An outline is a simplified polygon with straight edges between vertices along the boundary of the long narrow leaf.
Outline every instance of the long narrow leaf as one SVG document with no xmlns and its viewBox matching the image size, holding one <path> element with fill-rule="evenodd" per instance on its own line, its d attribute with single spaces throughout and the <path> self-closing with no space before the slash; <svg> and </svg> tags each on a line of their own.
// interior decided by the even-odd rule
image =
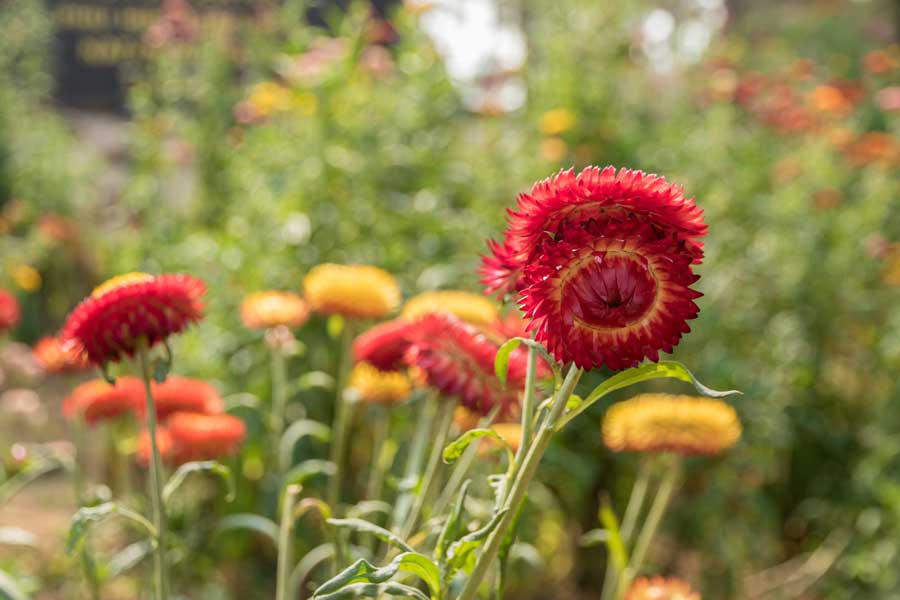
<svg viewBox="0 0 900 600">
<path fill-rule="evenodd" d="M 461 487 L 455 502 L 451 507 L 448 518 L 436 543 L 434 555 L 439 564 L 443 563 L 446 557 L 447 550 L 451 542 L 457 537 L 460 526 L 460 519 L 471 480 L 466 480 Z"/>
<path fill-rule="evenodd" d="M 139 525 L 154 541 L 157 535 L 155 527 L 141 515 L 129 509 L 112 502 L 108 502 L 97 506 L 81 508 L 73 515 L 66 544 L 66 552 L 71 553 L 79 546 L 85 535 L 90 524 L 98 522 L 114 516 L 121 516 Z"/>
<path fill-rule="evenodd" d="M 290 466 L 296 444 L 304 438 L 308 437 L 320 442 L 325 443 L 329 442 L 331 438 L 331 431 L 329 427 L 316 421 L 306 419 L 302 419 L 292 423 L 283 433 L 279 443 L 279 449 L 281 464 Z"/>
<path fill-rule="evenodd" d="M 10 575 L 0 569 L 0 600 L 28 600 L 28 596 L 25 595 L 17 585 Z"/>
<path fill-rule="evenodd" d="M 397 596 L 407 598 L 415 598 L 418 600 L 429 600 L 428 596 L 415 588 L 394 582 L 381 583 L 383 584 L 365 583 L 359 583 L 348 586 L 336 592 L 313 597 L 317 600 L 345 600 L 351 598 L 365 597 L 376 598 L 386 595 L 389 596 Z"/>
<path fill-rule="evenodd" d="M 452 442 L 444 448 L 442 458 L 445 463 L 451 464 L 460 458 L 470 444 L 483 437 L 489 437 L 498 442 L 505 448 L 510 456 L 510 462 L 514 461 L 514 454 L 508 444 L 497 432 L 492 429 L 486 428 L 476 428 L 468 431 Z"/>
<path fill-rule="evenodd" d="M 232 501 L 236 493 L 234 479 L 230 468 L 216 461 L 196 461 L 182 464 L 170 478 L 164 487 L 162 494 L 164 503 L 168 503 L 171 497 L 183 483 L 190 474 L 204 471 L 209 472 L 220 477 L 225 484 L 227 489 L 226 498 L 227 501 Z"/>
<path fill-rule="evenodd" d="M 360 519 L 328 519 L 328 523 L 336 527 L 346 528 L 363 533 L 368 533 L 385 542 L 395 546 L 407 552 L 415 552 L 413 548 L 397 535 L 385 529 L 367 521 Z"/>
<path fill-rule="evenodd" d="M 269 519 L 258 515 L 247 513 L 240 513 L 227 516 L 220 520 L 216 528 L 216 532 L 222 532 L 236 530 L 249 530 L 263 535 L 271 540 L 273 545 L 277 546 L 279 529 L 278 525 Z"/>
<path fill-rule="evenodd" d="M 353 564 L 319 587 L 314 594 L 314 598 L 329 594 L 358 583 L 368 583 L 379 584 L 386 583 L 401 571 L 413 574 L 421 578 L 429 587 L 433 595 L 437 595 L 440 588 L 440 573 L 438 567 L 428 558 L 423 555 L 413 552 L 407 552 L 397 556 L 392 562 L 384 567 L 379 568 L 364 559 L 359 559 Z"/>
</svg>

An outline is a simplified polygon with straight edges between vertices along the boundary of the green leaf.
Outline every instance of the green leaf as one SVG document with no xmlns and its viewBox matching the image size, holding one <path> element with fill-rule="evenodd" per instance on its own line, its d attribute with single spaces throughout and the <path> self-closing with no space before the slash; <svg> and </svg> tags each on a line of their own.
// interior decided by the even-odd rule
<svg viewBox="0 0 900 600">
<path fill-rule="evenodd" d="M 483 437 L 489 437 L 499 442 L 507 450 L 511 460 L 514 460 L 514 454 L 512 450 L 505 440 L 493 429 L 485 428 L 476 428 L 468 431 L 444 448 L 443 455 L 443 461 L 447 464 L 451 464 L 460 458 L 470 444 L 476 440 Z"/>
<path fill-rule="evenodd" d="M 438 595 L 440 588 L 440 572 L 437 566 L 426 556 L 413 552 L 406 552 L 397 556 L 389 565 L 379 568 L 373 565 L 364 559 L 360 559 L 328 581 L 321 585 L 314 594 L 314 598 L 334 592 L 357 583 L 367 583 L 382 584 L 387 582 L 402 571 L 413 574 L 421 578 L 428 586 L 433 596 Z"/>
<path fill-rule="evenodd" d="M 292 468 L 285 474 L 283 485 L 297 484 L 302 485 L 310 479 L 318 475 L 333 476 L 336 471 L 335 465 L 329 461 L 321 459 L 310 459 L 300 463 Z"/>
<path fill-rule="evenodd" d="M 494 515 L 492 519 L 484 527 L 461 538 L 452 544 L 447 551 L 447 562 L 450 569 L 451 576 L 456 571 L 463 568 L 471 553 L 475 551 L 494 530 L 500 523 L 510 509 L 504 509 Z"/>
<path fill-rule="evenodd" d="M 360 518 L 379 513 L 387 515 L 390 515 L 393 509 L 392 505 L 380 500 L 364 500 L 349 508 L 346 514 L 352 518 Z"/>
<path fill-rule="evenodd" d="M 28 600 L 28 597 L 21 590 L 10 575 L 4 571 L 0 569 L 0 600 Z"/>
<path fill-rule="evenodd" d="M 328 594 L 313 596 L 318 600 L 343 600 L 351 598 L 363 597 L 378 598 L 385 595 L 390 596 L 397 596 L 407 598 L 415 598 L 418 600 L 430 600 L 427 596 L 417 589 L 412 587 L 394 582 L 381 583 L 383 584 L 367 583 L 359 583 L 348 586 L 336 592 Z"/>
<path fill-rule="evenodd" d="M 326 324 L 326 329 L 327 333 L 331 339 L 338 339 L 343 331 L 346 324 L 342 316 L 341 315 L 333 314 L 328 317 Z"/>
<path fill-rule="evenodd" d="M 115 577 L 131 569 L 152 553 L 153 545 L 151 542 L 145 540 L 130 544 L 110 558 L 107 564 L 108 571 L 107 576 L 109 579 Z"/>
<path fill-rule="evenodd" d="M 604 526 L 606 533 L 606 542 L 612 562 L 617 572 L 621 574 L 623 570 L 628 565 L 628 555 L 621 537 L 618 520 L 611 506 L 609 498 L 604 496 L 601 501 L 599 516 L 600 522 Z"/>
<path fill-rule="evenodd" d="M 220 520 L 216 528 L 217 533 L 233 530 L 247 530 L 255 532 L 267 537 L 272 541 L 273 545 L 277 546 L 278 542 L 279 526 L 271 520 L 262 516 L 248 513 L 239 513 L 227 516 Z"/>
<path fill-rule="evenodd" d="M 505 386 L 507 377 L 511 353 L 522 344 L 521 338 L 512 338 L 503 344 L 498 350 L 494 362 L 495 374 L 501 384 Z"/>
<path fill-rule="evenodd" d="M 719 398 L 742 393 L 736 390 L 718 391 L 704 385 L 681 363 L 674 361 L 661 361 L 657 363 L 651 363 L 625 370 L 609 378 L 599 385 L 580 403 L 571 408 L 558 423 L 556 430 L 560 430 L 573 419 L 586 410 L 604 396 L 614 391 L 642 382 L 659 378 L 675 378 L 693 384 L 696 390 L 704 395 Z"/>
<path fill-rule="evenodd" d="M 328 523 L 336 527 L 347 528 L 358 532 L 370 534 L 387 543 L 398 547 L 406 552 L 414 552 L 414 549 L 398 536 L 391 532 L 370 522 L 359 519 L 328 519 Z"/>
<path fill-rule="evenodd" d="M 587 532 L 582 535 L 579 541 L 579 545 L 586 547 L 590 547 L 602 544 L 606 544 L 609 539 L 609 533 L 604 529 L 595 529 Z"/>
<path fill-rule="evenodd" d="M 316 567 L 334 556 L 335 552 L 333 543 L 324 543 L 307 552 L 294 568 L 290 576 L 289 590 L 291 599 L 298 596 L 303 583 L 307 581 Z"/>
<path fill-rule="evenodd" d="M 320 388 L 324 390 L 331 390 L 334 386 L 334 377 L 323 371 L 310 371 L 300 376 L 297 380 L 295 386 L 295 391 L 304 391 L 315 388 Z"/>
<path fill-rule="evenodd" d="M 16 527 L 0 527 L 0 545 L 7 545 L 20 546 L 35 547 L 37 542 L 36 536 L 30 532 L 24 529 Z"/>
<path fill-rule="evenodd" d="M 82 507 L 73 515 L 66 544 L 66 552 L 70 554 L 80 545 L 87 531 L 87 527 L 93 523 L 99 522 L 113 516 L 120 516 L 128 519 L 142 527 L 154 541 L 157 536 L 156 529 L 147 519 L 135 512 L 113 502 L 108 502 L 100 505 L 89 507 Z"/>
<path fill-rule="evenodd" d="M 450 510 L 447 520 L 435 545 L 434 556 L 438 563 L 442 564 L 445 559 L 447 550 L 451 542 L 457 538 L 460 528 L 460 520 L 468 489 L 471 484 L 470 478 L 463 483 L 456 499 Z"/>
<path fill-rule="evenodd" d="M 331 431 L 329 427 L 323 424 L 312 420 L 302 419 L 292 423 L 283 433 L 279 443 L 279 448 L 281 464 L 290 466 L 296 444 L 305 437 L 309 437 L 323 443 L 328 443 L 331 438 Z"/>
<path fill-rule="evenodd" d="M 293 517 L 295 521 L 300 519 L 312 510 L 316 510 L 321 516 L 324 521 L 326 521 L 331 518 L 332 514 L 330 506 L 322 500 L 317 498 L 303 498 L 295 508 Z"/>
<path fill-rule="evenodd" d="M 203 471 L 207 471 L 220 477 L 225 484 L 227 489 L 226 499 L 229 503 L 233 500 L 236 492 L 234 479 L 230 468 L 216 461 L 196 461 L 182 464 L 170 478 L 164 487 L 162 494 L 164 503 L 168 503 L 172 495 L 182 484 L 190 474 Z"/>
</svg>

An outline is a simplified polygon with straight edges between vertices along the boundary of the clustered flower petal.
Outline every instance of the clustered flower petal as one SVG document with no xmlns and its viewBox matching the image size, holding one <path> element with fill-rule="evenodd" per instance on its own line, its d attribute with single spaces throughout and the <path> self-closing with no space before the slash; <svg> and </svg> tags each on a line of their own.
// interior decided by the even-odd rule
<svg viewBox="0 0 900 600">
<path fill-rule="evenodd" d="M 157 443 L 162 459 L 171 464 L 178 464 L 195 460 L 206 460 L 232 455 L 237 452 L 244 440 L 246 433 L 246 427 L 241 419 L 227 414 L 217 414 L 211 415 L 187 412 L 178 412 L 169 416 L 165 424 L 157 430 Z M 144 430 L 138 442 L 137 457 L 138 462 L 146 467 L 151 461 L 151 446 L 148 432 Z"/>
<path fill-rule="evenodd" d="M 693 301 L 701 295 L 689 287 L 698 279 L 691 267 L 703 260 L 701 237 L 707 233 L 702 210 L 678 188 L 661 177 L 627 169 L 588 167 L 577 175 L 570 169 L 535 184 L 530 193 L 520 195 L 517 210 L 510 212 L 508 226 L 503 242 L 489 242 L 490 254 L 484 258 L 481 273 L 488 293 L 518 293 L 518 301 L 536 338 L 559 360 L 587 369 L 603 366 L 618 369 L 634 366 L 644 359 L 658 360 L 659 351 L 669 352 L 689 329 L 687 321 L 696 317 L 699 309 Z"/>
<path fill-rule="evenodd" d="M 187 412 L 205 414 L 218 414 L 224 412 L 224 403 L 215 387 L 208 382 L 196 379 L 174 376 L 170 376 L 161 383 L 151 382 L 151 391 L 158 419 L 165 420 L 174 413 Z M 145 404 L 141 403 L 140 409 L 143 416 L 145 409 Z"/>
<path fill-rule="evenodd" d="M 354 360 L 360 362 L 364 361 L 383 371 L 396 370 L 404 366 L 404 356 L 410 343 L 411 332 L 415 328 L 414 324 L 404 319 L 395 319 L 374 326 L 356 338 L 353 343 L 352 350 Z"/>
<path fill-rule="evenodd" d="M 125 356 L 133 356 L 141 342 L 151 346 L 182 330 L 202 318 L 203 305 L 201 299 L 206 290 L 205 284 L 199 279 L 184 274 L 167 274 L 156 276 L 140 273 L 132 273 L 112 278 L 94 290 L 91 296 L 81 302 L 70 314 L 61 334 L 64 343 L 85 351 L 90 361 L 97 365 L 119 360 Z"/>
<path fill-rule="evenodd" d="M 131 377 L 119 377 L 113 386 L 103 379 L 92 380 L 79 385 L 72 392 L 64 401 L 62 410 L 65 417 L 71 420 L 83 419 L 86 424 L 93 425 L 103 421 L 112 420 L 132 414 L 140 410 L 143 400 L 143 384 L 139 379 Z"/>
<path fill-rule="evenodd" d="M 20 310 L 18 302 L 15 296 L 4 289 L 0 289 L 0 334 L 4 333 L 17 325 L 20 319 Z"/>
<path fill-rule="evenodd" d="M 393 405 L 403 402 L 409 397 L 411 390 L 411 383 L 407 374 L 399 371 L 383 371 L 366 362 L 359 362 L 354 367 L 350 375 L 348 388 L 356 394 L 362 402 L 386 405 Z"/>
<path fill-rule="evenodd" d="M 657 576 L 651 578 L 643 577 L 636 579 L 631 586 L 626 596 L 626 600 L 701 600 L 700 594 L 692 590 L 691 586 L 682 580 L 675 578 L 665 578 Z"/>
<path fill-rule="evenodd" d="M 426 315 L 417 321 L 411 335 L 411 343 L 404 358 L 426 384 L 438 389 L 445 397 L 458 397 L 462 405 L 479 414 L 486 415 L 496 406 L 501 406 L 501 415 L 509 416 L 516 411 L 521 382 L 509 380 L 505 388 L 494 375 L 494 362 L 498 348 L 486 335 L 474 327 L 449 314 L 434 313 Z"/>
<path fill-rule="evenodd" d="M 59 373 L 83 370 L 91 366 L 85 353 L 79 349 L 63 344 L 58 337 L 48 336 L 37 341 L 32 349 L 33 355 L 43 371 L 47 373 Z"/>
<path fill-rule="evenodd" d="M 304 279 L 304 294 L 312 309 L 323 314 L 339 314 L 348 318 L 381 318 L 393 312 L 399 305 L 401 297 L 400 289 L 392 275 L 379 268 L 367 265 L 354 265 L 322 264 L 311 269 Z"/>
<path fill-rule="evenodd" d="M 242 322 L 250 329 L 263 329 L 281 326 L 292 327 L 300 327 L 309 319 L 310 309 L 306 301 L 298 294 L 290 292 L 276 291 L 262 291 L 251 294 L 245 298 L 240 309 Z"/>
<path fill-rule="evenodd" d="M 734 408 L 722 401 L 708 398 L 662 394 L 641 394 L 631 399 L 614 404 L 607 410 L 602 427 L 604 443 L 613 451 L 670 452 L 686 455 L 700 454 L 714 455 L 734 445 L 740 438 L 742 431 L 741 423 Z"/>
<path fill-rule="evenodd" d="M 477 326 L 489 325 L 498 319 L 498 310 L 495 304 L 483 296 L 467 292 L 455 290 L 439 290 L 421 293 L 409 299 L 402 309 L 401 316 L 406 319 L 412 321 L 426 314 L 439 312 L 452 314 L 462 320 Z"/>
</svg>

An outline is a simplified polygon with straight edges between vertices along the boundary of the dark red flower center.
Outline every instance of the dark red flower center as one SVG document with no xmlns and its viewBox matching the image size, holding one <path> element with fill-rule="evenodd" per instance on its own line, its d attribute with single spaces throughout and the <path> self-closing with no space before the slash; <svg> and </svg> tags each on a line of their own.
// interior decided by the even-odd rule
<svg viewBox="0 0 900 600">
<path fill-rule="evenodd" d="M 600 251 L 593 254 L 581 262 L 566 280 L 562 295 L 575 320 L 586 326 L 604 329 L 625 327 L 641 319 L 653 304 L 657 294 L 657 282 L 651 271 L 647 261 L 643 256 L 631 252 L 617 251 Z"/>
</svg>

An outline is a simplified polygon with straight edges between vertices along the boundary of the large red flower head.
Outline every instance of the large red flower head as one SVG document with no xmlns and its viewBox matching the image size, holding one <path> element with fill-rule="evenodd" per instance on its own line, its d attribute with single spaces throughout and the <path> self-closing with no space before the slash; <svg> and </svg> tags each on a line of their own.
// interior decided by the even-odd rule
<svg viewBox="0 0 900 600">
<path fill-rule="evenodd" d="M 82 418 L 87 424 L 92 425 L 102 421 L 115 419 L 139 411 L 143 398 L 143 385 L 141 381 L 132 377 L 119 377 L 114 386 L 101 379 L 86 382 L 76 387 L 63 403 L 63 415 L 69 419 Z"/>
<path fill-rule="evenodd" d="M 84 349 L 93 364 L 101 364 L 134 354 L 143 339 L 150 346 L 161 341 L 170 335 L 184 330 L 188 325 L 201 319 L 203 307 L 201 300 L 206 291 L 205 284 L 199 279 L 184 274 L 170 274 L 155 276 L 139 273 L 132 273 L 113 278 L 95 289 L 90 297 L 84 300 L 72 311 L 63 329 L 62 336 L 66 343 Z"/>
<path fill-rule="evenodd" d="M 421 377 L 429 385 L 436 388 L 447 397 L 457 397 L 463 406 L 485 416 L 496 406 L 501 405 L 501 415 L 510 416 L 517 411 L 518 393 L 524 382 L 524 366 L 519 365 L 525 355 L 520 354 L 511 356 L 508 382 L 505 388 L 494 375 L 494 361 L 499 347 L 476 328 L 448 314 L 435 313 L 426 315 L 417 321 L 411 336 L 411 344 L 405 356 L 406 361 Z"/>
<path fill-rule="evenodd" d="M 210 459 L 235 454 L 245 438 L 246 430 L 243 420 L 228 414 L 211 415 L 183 412 L 170 415 L 166 427 L 179 460 L 195 460 Z"/>
<path fill-rule="evenodd" d="M 493 255 L 485 258 L 481 272 L 488 292 L 519 292 L 519 303 L 530 323 L 528 327 L 558 360 L 588 369 L 605 365 L 613 369 L 630 368 L 646 358 L 658 360 L 659 351 L 669 351 L 690 330 L 686 322 L 698 315 L 698 306 L 692 301 L 701 295 L 689 287 L 698 279 L 691 266 L 702 261 L 702 245 L 699 239 L 708 232 L 699 206 L 663 178 L 626 169 L 588 167 L 576 176 L 571 169 L 535 184 L 530 194 L 520 195 L 517 211 L 511 211 L 504 243 L 492 245 Z"/>
<path fill-rule="evenodd" d="M 400 369 L 403 365 L 403 359 L 410 342 L 410 337 L 414 326 L 411 322 L 404 319 L 395 319 L 375 326 L 363 333 L 354 340 L 352 349 L 355 362 L 366 362 L 383 371 Z"/>
<path fill-rule="evenodd" d="M 206 414 L 218 414 L 224 412 L 224 404 L 216 389 L 210 384 L 205 381 L 175 376 L 167 378 L 162 384 L 152 383 L 151 389 L 158 418 L 163 421 L 175 412 L 188 412 Z M 141 411 L 145 410 L 143 403 Z"/>
<path fill-rule="evenodd" d="M 65 345 L 56 336 L 46 336 L 35 343 L 32 350 L 35 358 L 45 373 L 59 373 L 76 371 L 89 368 L 90 364 L 84 352 L 79 349 Z"/>
<path fill-rule="evenodd" d="M 17 325 L 20 319 L 20 311 L 18 302 L 15 296 L 6 290 L 0 289 L 0 334 L 4 333 Z"/>
</svg>

